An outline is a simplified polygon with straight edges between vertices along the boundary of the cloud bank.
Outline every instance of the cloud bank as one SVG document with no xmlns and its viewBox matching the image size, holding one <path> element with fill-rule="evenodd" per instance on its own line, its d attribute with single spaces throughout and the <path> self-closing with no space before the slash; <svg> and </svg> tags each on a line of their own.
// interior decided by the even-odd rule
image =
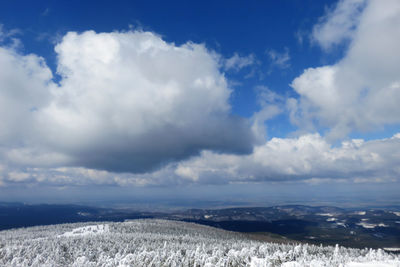
<svg viewBox="0 0 400 267">
<path fill-rule="evenodd" d="M 170 162 L 184 159 L 197 154 L 203 149 L 233 153 L 248 153 L 252 151 L 253 136 L 246 119 L 231 116 L 229 101 L 231 91 L 223 74 L 218 70 L 218 57 L 201 45 L 190 43 L 179 46 L 165 42 L 157 35 L 147 32 L 127 32 L 97 33 L 90 31 L 79 33 L 69 32 L 55 48 L 58 58 L 57 72 L 62 77 L 58 85 L 53 82 L 51 72 L 42 58 L 35 55 L 22 55 L 13 48 L 0 47 L 1 82 L 0 103 L 1 124 L 0 139 L 2 155 L 11 165 L 34 166 L 73 166 L 118 172 L 144 172 L 156 169 Z"/>
<path fill-rule="evenodd" d="M 48 184 L 65 185 L 113 184 L 125 186 L 163 185 L 167 186 L 183 184 L 221 184 L 251 182 L 287 182 L 300 181 L 310 183 L 334 182 L 369 183 L 396 182 L 400 174 L 400 133 L 390 138 L 370 141 L 355 139 L 342 142 L 340 146 L 334 147 L 318 134 L 309 134 L 294 138 L 274 138 L 261 145 L 256 146 L 253 153 L 248 155 L 221 154 L 210 151 L 204 151 L 198 156 L 178 162 L 171 163 L 164 167 L 155 171 L 142 174 L 116 173 L 80 167 L 44 168 L 30 168 L 23 170 L 11 170 L 4 166 L 0 170 L 6 182 L 16 183 L 20 182 L 31 183 L 39 182 Z"/>
</svg>

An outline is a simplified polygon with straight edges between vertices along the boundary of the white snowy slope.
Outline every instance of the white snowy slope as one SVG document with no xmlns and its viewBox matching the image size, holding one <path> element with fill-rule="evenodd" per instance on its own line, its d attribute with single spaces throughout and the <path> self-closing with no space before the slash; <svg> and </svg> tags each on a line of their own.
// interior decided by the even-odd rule
<svg viewBox="0 0 400 267">
<path fill-rule="evenodd" d="M 82 223 L 44 226 L 0 231 L 0 266 L 255 266 L 283 266 L 287 267 L 310 266 L 400 266 L 400 256 L 387 253 L 381 250 L 367 250 L 351 249 L 340 247 L 327 247 L 308 245 L 294 245 L 268 243 L 251 240 L 239 233 L 235 233 L 190 223 L 161 220 L 135 220 L 130 222 L 116 223 Z"/>
<path fill-rule="evenodd" d="M 76 228 L 71 231 L 63 233 L 57 237 L 62 237 L 81 236 L 95 234 L 101 234 L 107 232 L 109 232 L 109 225 L 107 224 L 98 224 L 94 225 L 90 225 Z"/>
</svg>

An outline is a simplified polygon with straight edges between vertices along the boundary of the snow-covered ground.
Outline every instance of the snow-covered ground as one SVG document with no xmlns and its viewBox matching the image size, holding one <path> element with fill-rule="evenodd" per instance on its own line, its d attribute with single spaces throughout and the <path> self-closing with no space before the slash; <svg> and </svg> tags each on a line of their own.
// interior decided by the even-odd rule
<svg viewBox="0 0 400 267">
<path fill-rule="evenodd" d="M 388 225 L 386 225 L 383 223 L 376 224 L 370 223 L 368 223 L 364 221 L 361 222 L 356 224 L 358 225 L 368 229 L 372 229 L 376 227 L 388 227 Z"/>
<path fill-rule="evenodd" d="M 356 215 L 363 215 L 361 216 L 366 215 L 366 211 L 358 211 L 353 213 Z"/>
<path fill-rule="evenodd" d="M 82 236 L 94 234 L 101 234 L 109 231 L 109 225 L 105 224 L 99 224 L 97 225 L 90 225 L 73 229 L 72 231 L 66 232 L 60 235 L 57 236 L 59 237 L 63 237 Z"/>
<path fill-rule="evenodd" d="M 324 216 L 331 217 L 335 216 L 335 214 L 329 213 L 317 213 L 316 215 L 320 216 Z"/>
<path fill-rule="evenodd" d="M 0 266 L 175 266 L 283 266 L 287 267 L 310 266 L 396 266 L 400 267 L 400 256 L 379 250 L 365 249 L 361 250 L 338 247 L 326 247 L 303 244 L 278 244 L 261 242 L 248 239 L 245 235 L 190 223 L 160 220 L 136 220 L 122 223 L 86 223 L 55 225 L 0 231 Z"/>
<path fill-rule="evenodd" d="M 347 226 L 345 222 L 346 221 L 338 221 L 338 219 L 334 217 L 331 217 L 326 220 L 326 221 L 330 222 L 334 222 L 337 224 L 335 225 L 341 226 L 346 228 Z"/>
<path fill-rule="evenodd" d="M 396 252 L 400 252 L 400 248 L 384 248 L 384 250 L 389 251 Z"/>
</svg>

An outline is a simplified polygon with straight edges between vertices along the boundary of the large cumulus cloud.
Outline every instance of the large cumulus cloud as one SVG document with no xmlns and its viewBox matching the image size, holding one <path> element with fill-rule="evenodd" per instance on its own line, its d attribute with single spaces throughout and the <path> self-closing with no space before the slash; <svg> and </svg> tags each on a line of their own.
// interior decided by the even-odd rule
<svg viewBox="0 0 400 267">
<path fill-rule="evenodd" d="M 397 49 L 400 45 L 400 2 L 395 0 L 382 1 L 376 0 L 367 1 L 349 0 L 342 0 L 337 6 L 313 31 L 314 38 L 324 48 L 335 46 L 337 42 L 350 39 L 348 50 L 342 60 L 335 64 L 305 70 L 303 74 L 293 81 L 292 86 L 299 95 L 299 99 L 290 99 L 288 103 L 291 110 L 292 122 L 307 130 L 314 130 L 323 127 L 328 129 L 328 137 L 332 139 L 339 139 L 344 137 L 352 131 L 369 131 L 380 129 L 387 125 L 400 123 L 400 81 L 400 54 Z"/>
<path fill-rule="evenodd" d="M 219 71 L 218 55 L 207 50 L 204 45 L 189 43 L 179 46 L 165 42 L 158 36 L 149 32 L 127 32 L 97 33 L 90 31 L 81 34 L 69 32 L 55 48 L 58 56 L 57 72 L 61 77 L 59 84 L 54 84 L 52 74 L 42 58 L 35 55 L 22 55 L 10 47 L 0 47 L 0 98 L 1 120 L 0 141 L 3 157 L 8 164 L 32 167 L 39 166 L 72 166 L 120 172 L 144 172 L 156 169 L 167 163 L 187 158 L 197 154 L 203 149 L 234 153 L 251 153 L 253 138 L 245 119 L 231 116 L 229 101 L 231 91 L 223 74 Z"/>
</svg>

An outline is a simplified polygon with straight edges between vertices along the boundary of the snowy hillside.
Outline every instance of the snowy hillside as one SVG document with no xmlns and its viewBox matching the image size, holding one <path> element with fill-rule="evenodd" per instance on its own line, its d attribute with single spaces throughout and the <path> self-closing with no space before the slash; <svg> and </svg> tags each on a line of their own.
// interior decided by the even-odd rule
<svg viewBox="0 0 400 267">
<path fill-rule="evenodd" d="M 290 245 L 266 243 L 250 240 L 241 234 L 226 231 L 190 223 L 161 220 L 137 220 L 123 223 L 81 223 L 34 227 L 9 230 L 0 232 L 0 266 L 287 266 L 400 266 L 400 256 L 386 253 L 380 250 L 364 250 L 306 245 Z"/>
</svg>

